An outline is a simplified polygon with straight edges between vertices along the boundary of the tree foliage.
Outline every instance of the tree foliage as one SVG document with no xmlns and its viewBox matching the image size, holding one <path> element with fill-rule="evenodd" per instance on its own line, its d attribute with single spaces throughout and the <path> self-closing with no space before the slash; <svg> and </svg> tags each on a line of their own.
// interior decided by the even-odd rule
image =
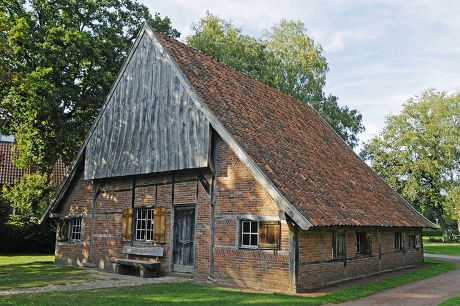
<svg viewBox="0 0 460 306">
<path fill-rule="evenodd" d="M 356 110 L 352 110 L 338 105 L 337 97 L 331 95 L 326 96 L 323 91 L 328 70 L 328 65 L 326 59 L 323 55 L 321 46 L 307 35 L 307 30 L 302 22 L 283 20 L 269 31 L 265 31 L 263 36 L 259 39 L 243 34 L 242 29 L 235 26 L 230 22 L 209 13 L 193 26 L 194 34 L 187 38 L 187 44 L 209 55 L 233 68 L 239 69 L 254 78 L 312 105 L 345 141 L 349 146 L 354 147 L 358 142 L 357 135 L 364 130 L 361 114 Z"/>
<path fill-rule="evenodd" d="M 142 24 L 145 20 L 156 30 L 177 38 L 180 34 L 171 25 L 169 18 L 162 18 L 159 14 L 151 15 L 146 7 L 133 0 L 108 0 L 104 1 L 86 0 L 81 1 L 65 0 L 58 1 L 36 0 L 14 0 L 0 2 L 0 101 L 0 134 L 15 134 L 19 153 L 15 159 L 17 165 L 23 168 L 33 168 L 38 174 L 20 182 L 26 186 L 31 184 L 26 182 L 46 175 L 47 179 L 59 157 L 67 164 L 73 159 L 104 100 Z"/>
<path fill-rule="evenodd" d="M 460 209 L 460 94 L 449 95 L 446 93 L 433 90 L 426 90 L 421 95 L 409 100 L 405 105 L 401 113 L 387 118 L 385 127 L 381 133 L 366 144 L 361 154 L 363 158 L 369 161 L 375 171 L 425 215 L 434 217 L 438 219 L 442 228 L 446 232 L 446 224 L 448 219 L 455 219 Z"/>
</svg>

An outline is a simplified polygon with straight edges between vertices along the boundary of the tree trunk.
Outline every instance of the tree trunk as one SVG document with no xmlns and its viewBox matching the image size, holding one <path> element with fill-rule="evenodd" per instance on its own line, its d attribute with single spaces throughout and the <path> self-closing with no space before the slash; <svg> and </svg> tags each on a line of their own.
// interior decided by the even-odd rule
<svg viewBox="0 0 460 306">
<path fill-rule="evenodd" d="M 457 225 L 458 227 L 458 233 L 460 236 L 460 210 L 459 208 L 458 213 Z"/>
<path fill-rule="evenodd" d="M 448 230 L 448 226 L 444 218 L 441 214 L 438 214 L 438 216 L 439 224 L 440 224 L 443 236 L 443 242 L 445 243 L 450 242 L 450 239 Z"/>
</svg>

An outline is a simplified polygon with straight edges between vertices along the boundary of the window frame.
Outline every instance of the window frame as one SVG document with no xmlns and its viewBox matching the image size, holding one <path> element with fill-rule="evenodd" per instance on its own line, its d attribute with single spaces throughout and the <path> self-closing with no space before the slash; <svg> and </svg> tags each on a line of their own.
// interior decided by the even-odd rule
<svg viewBox="0 0 460 306">
<path fill-rule="evenodd" d="M 68 239 L 66 239 L 70 242 L 78 242 L 82 241 L 82 221 L 83 217 L 81 216 L 77 216 L 75 217 L 71 217 L 69 218 Z M 78 229 L 77 231 L 74 229 Z"/>
<path fill-rule="evenodd" d="M 370 241 L 368 235 L 368 233 L 364 231 L 360 231 L 362 232 L 355 232 L 356 236 L 356 243 L 355 241 L 356 250 L 355 248 L 356 254 L 363 255 L 369 255 L 371 254 L 371 250 Z"/>
<path fill-rule="evenodd" d="M 154 207 L 135 207 L 133 215 L 134 231 L 133 236 L 135 242 L 139 242 L 154 243 Z M 139 228 L 139 220 L 143 220 L 142 224 L 142 228 Z M 140 218 L 139 217 L 139 212 L 142 216 L 142 212 L 144 212 L 143 218 Z M 150 232 L 150 239 L 147 238 Z M 138 234 L 139 233 L 142 235 L 138 236 Z"/>
<path fill-rule="evenodd" d="M 334 231 L 332 234 L 332 259 L 335 260 L 340 261 L 345 260 L 347 255 L 346 248 L 346 236 L 344 231 Z M 340 243 L 341 247 L 339 245 Z"/>
<path fill-rule="evenodd" d="M 417 235 L 415 234 L 409 234 L 408 237 L 408 248 L 411 249 L 417 249 L 418 247 L 417 239 Z"/>
<path fill-rule="evenodd" d="M 243 219 L 241 219 L 239 223 L 240 229 L 240 242 L 239 244 L 240 248 L 251 249 L 258 249 L 259 247 L 258 242 L 259 244 L 259 220 Z M 244 237 L 245 235 L 249 235 L 249 244 L 244 244 Z M 249 231 L 244 231 L 244 223 L 249 223 Z M 256 235 L 256 245 L 252 244 L 252 237 Z M 252 232 L 253 226 L 252 228 L 253 224 L 256 224 L 256 232 Z"/>
<path fill-rule="evenodd" d="M 396 252 L 399 252 L 404 251 L 404 240 L 403 233 L 400 231 L 395 231 L 394 234 L 394 247 Z"/>
</svg>

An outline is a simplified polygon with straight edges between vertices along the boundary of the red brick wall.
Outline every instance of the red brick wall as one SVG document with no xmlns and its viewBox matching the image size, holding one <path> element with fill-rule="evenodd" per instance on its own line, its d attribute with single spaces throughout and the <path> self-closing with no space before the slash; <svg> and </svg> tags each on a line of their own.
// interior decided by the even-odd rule
<svg viewBox="0 0 460 306">
<path fill-rule="evenodd" d="M 171 269 L 171 233 L 173 205 L 195 204 L 196 209 L 195 246 L 195 270 L 192 276 L 196 279 L 207 279 L 210 274 L 211 199 L 193 172 L 184 171 L 175 175 L 174 200 L 172 196 L 173 192 L 173 174 L 156 174 L 132 177 L 105 180 L 96 184 L 100 191 L 94 203 L 94 236 L 90 253 L 91 223 L 94 189 L 92 181 L 83 181 L 81 172 L 77 183 L 60 211 L 67 216 L 83 215 L 82 226 L 82 241 L 76 243 L 56 242 L 56 261 L 63 264 L 83 265 L 87 262 L 95 263 L 101 269 L 112 270 L 111 258 L 126 258 L 121 252 L 124 245 L 143 246 L 154 246 L 154 242 L 125 242 L 122 237 L 122 219 L 123 209 L 132 206 L 132 187 L 135 183 L 134 207 L 151 207 L 155 205 L 166 208 L 166 232 L 165 243 L 158 245 L 164 248 L 164 256 L 160 258 L 163 273 L 169 273 Z M 285 220 L 281 220 L 281 240 L 280 249 L 276 251 L 270 250 L 241 249 L 239 245 L 239 219 L 246 218 L 278 220 L 283 217 L 276 205 L 264 188 L 257 182 L 247 168 L 223 141 L 219 140 L 217 144 L 217 187 L 215 213 L 215 254 L 213 278 L 219 282 L 255 288 L 287 291 L 291 290 L 289 262 L 289 229 Z M 372 251 L 370 256 L 355 256 L 355 231 L 349 227 L 346 231 L 347 249 L 347 264 L 341 261 L 332 261 L 332 232 L 328 230 L 318 230 L 302 231 L 299 236 L 299 268 L 298 289 L 308 289 L 336 281 L 420 262 L 422 258 L 422 250 L 410 250 L 403 252 L 394 252 L 394 232 L 381 229 L 379 234 L 373 229 L 369 229 Z M 211 177 L 207 173 L 206 178 L 211 184 Z M 142 260 L 155 260 L 145 256 Z M 381 257 L 379 258 L 379 240 Z"/>
<path fill-rule="evenodd" d="M 410 265 L 423 261 L 423 251 L 421 248 L 417 249 L 409 249 L 408 240 L 408 235 L 411 234 L 421 235 L 421 231 L 414 229 L 402 229 L 405 240 L 405 251 L 395 251 L 394 244 L 394 230 L 360 229 L 358 231 L 365 231 L 368 233 L 371 245 L 371 255 L 365 255 L 356 254 L 356 229 L 348 227 L 345 231 L 346 237 L 347 261 L 336 261 L 332 260 L 332 238 L 333 232 L 330 230 L 322 230 L 302 231 L 300 235 L 299 244 L 299 269 L 298 290 L 310 289 L 323 286 L 338 281 L 357 277 Z M 380 259 L 379 256 L 379 243 L 380 245 Z"/>
<path fill-rule="evenodd" d="M 256 181 L 246 166 L 239 160 L 225 142 L 219 141 L 217 147 L 217 188 L 215 214 L 215 278 L 219 281 L 248 287 L 286 291 L 290 290 L 288 257 L 289 247 L 289 230 L 285 221 L 281 221 L 281 245 L 278 253 L 271 250 L 255 250 L 239 248 L 238 228 L 239 224 L 239 217 L 246 215 L 256 218 L 261 217 L 271 217 L 275 219 L 279 218 L 280 212 L 273 200 L 260 184 Z"/>
</svg>

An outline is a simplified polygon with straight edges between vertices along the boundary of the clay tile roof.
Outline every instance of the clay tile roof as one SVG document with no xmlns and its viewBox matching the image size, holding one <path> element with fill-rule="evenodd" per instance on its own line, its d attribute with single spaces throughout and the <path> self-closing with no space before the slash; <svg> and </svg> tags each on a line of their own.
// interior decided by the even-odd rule
<svg viewBox="0 0 460 306">
<path fill-rule="evenodd" d="M 367 166 L 337 135 L 313 109 L 305 103 L 259 82 L 243 73 L 233 69 L 173 39 L 157 34 L 159 40 L 185 75 L 204 103 L 239 144 L 290 202 L 294 206 L 315 226 L 334 226 L 339 225 L 373 226 L 432 227 L 431 223 L 424 218 L 409 205 Z"/>
<path fill-rule="evenodd" d="M 7 184 L 12 184 L 19 179 L 24 175 L 31 171 L 28 169 L 20 169 L 14 166 L 12 159 L 13 159 L 12 153 L 15 147 L 13 142 L 0 142 L 0 185 Z M 63 179 L 65 175 L 66 169 L 64 163 L 59 159 L 53 170 L 52 177 L 53 182 L 59 184 Z"/>
</svg>

